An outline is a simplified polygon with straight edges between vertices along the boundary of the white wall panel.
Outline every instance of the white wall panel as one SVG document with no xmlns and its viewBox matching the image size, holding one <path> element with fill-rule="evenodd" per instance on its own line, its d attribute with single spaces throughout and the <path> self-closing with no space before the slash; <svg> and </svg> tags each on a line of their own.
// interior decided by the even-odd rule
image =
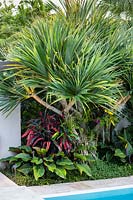
<svg viewBox="0 0 133 200">
<path fill-rule="evenodd" d="M 3 115 L 0 112 L 0 158 L 6 157 L 12 155 L 12 153 L 8 151 L 9 147 L 15 147 L 21 145 L 21 123 L 20 110 L 20 106 L 18 106 L 7 118 Z"/>
</svg>

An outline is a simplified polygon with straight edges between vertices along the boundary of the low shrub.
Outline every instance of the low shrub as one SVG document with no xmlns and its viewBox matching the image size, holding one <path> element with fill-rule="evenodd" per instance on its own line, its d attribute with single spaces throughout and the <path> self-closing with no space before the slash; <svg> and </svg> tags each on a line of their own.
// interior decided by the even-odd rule
<svg viewBox="0 0 133 200">
<path fill-rule="evenodd" d="M 68 153 L 73 149 L 74 145 L 74 140 L 76 143 L 77 139 L 77 136 L 73 133 L 72 133 L 67 129 L 63 126 L 63 117 L 53 114 L 39 112 L 39 117 L 34 119 L 29 120 L 27 127 L 27 129 L 23 135 L 22 133 L 22 138 L 25 138 L 26 140 L 26 145 L 32 147 L 37 146 L 41 148 L 46 148 L 47 151 L 49 151 L 49 153 L 54 153 L 59 151 L 63 151 L 64 153 Z"/>
<path fill-rule="evenodd" d="M 12 146 L 9 150 L 13 152 L 17 153 L 17 155 L 6 158 L 1 159 L 0 161 L 3 162 L 8 162 L 10 165 L 11 171 L 12 169 L 15 173 L 19 172 L 25 175 L 25 176 L 30 175 L 34 176 L 35 180 L 37 181 L 40 177 L 45 177 L 48 172 L 51 172 L 64 179 L 66 179 L 67 172 L 70 171 L 78 170 L 81 176 L 84 172 L 87 176 L 92 176 L 90 166 L 89 168 L 90 155 L 86 155 L 86 156 L 75 152 L 69 157 L 62 152 L 55 153 L 51 154 L 47 154 L 48 150 L 44 148 L 34 147 L 32 148 L 28 146 L 21 146 L 17 148 L 13 147 Z"/>
</svg>

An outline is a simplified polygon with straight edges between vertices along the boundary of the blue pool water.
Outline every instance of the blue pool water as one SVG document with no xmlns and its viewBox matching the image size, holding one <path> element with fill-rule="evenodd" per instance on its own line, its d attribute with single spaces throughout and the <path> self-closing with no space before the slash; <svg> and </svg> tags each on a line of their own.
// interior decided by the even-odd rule
<svg viewBox="0 0 133 200">
<path fill-rule="evenodd" d="M 133 188 L 127 188 L 125 189 L 113 190 L 109 191 L 99 192 L 91 193 L 79 194 L 67 196 L 62 196 L 56 197 L 44 198 L 47 200 L 133 200 Z"/>
</svg>

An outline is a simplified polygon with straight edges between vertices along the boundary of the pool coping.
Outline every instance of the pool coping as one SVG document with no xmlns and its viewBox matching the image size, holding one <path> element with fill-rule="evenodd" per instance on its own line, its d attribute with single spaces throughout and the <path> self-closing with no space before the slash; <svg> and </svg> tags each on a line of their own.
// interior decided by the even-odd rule
<svg viewBox="0 0 133 200">
<path fill-rule="evenodd" d="M 67 193 L 53 194 L 49 195 L 45 195 L 43 196 L 44 200 L 47 200 L 47 198 L 56 197 L 64 196 L 68 196 L 82 194 L 86 194 L 99 192 L 112 191 L 113 189 L 113 191 L 121 189 L 125 189 L 132 188 L 133 190 L 133 183 L 132 185 L 120 186 L 111 187 L 107 188 L 109 187 L 97 189 L 92 189 L 79 191 L 75 191 Z"/>
<path fill-rule="evenodd" d="M 27 187 L 31 190 L 37 193 L 44 199 L 44 198 L 62 196 L 77 194 L 80 194 L 96 192 L 111 190 L 127 188 L 133 188 L 133 176 L 128 176 L 130 177 L 124 177 L 108 179 L 94 180 L 85 181 L 66 183 L 55 184 L 42 186 L 33 186 Z"/>
<path fill-rule="evenodd" d="M 47 200 L 47 198 L 52 197 L 63 196 L 67 196 L 77 194 L 81 194 L 105 191 L 128 188 L 133 188 L 133 176 L 116 178 L 109 179 L 93 180 L 76 182 L 64 183 L 47 185 L 39 186 L 32 186 L 28 187 L 24 186 L 19 186 L 12 181 L 7 177 L 1 173 L 0 172 L 1 177 L 0 181 L 4 180 L 3 181 L 3 186 L 1 183 L 0 186 L 0 197 L 4 200 L 8 200 L 10 197 L 10 200 L 14 200 L 15 196 L 14 196 L 16 193 L 17 197 L 18 200 L 25 200 L 25 195 L 27 195 L 28 200 Z M 23 195 L 19 198 L 19 194 Z M 16 191 L 15 194 L 14 193 L 13 191 Z"/>
</svg>

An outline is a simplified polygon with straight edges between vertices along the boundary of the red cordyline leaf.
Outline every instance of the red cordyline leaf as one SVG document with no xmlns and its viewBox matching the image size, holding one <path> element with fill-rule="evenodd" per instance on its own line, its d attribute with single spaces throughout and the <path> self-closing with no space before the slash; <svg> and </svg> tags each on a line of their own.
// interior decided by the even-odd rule
<svg viewBox="0 0 133 200">
<path fill-rule="evenodd" d="M 65 150 L 67 150 L 67 146 L 65 142 L 64 143 L 63 145 Z"/>
<path fill-rule="evenodd" d="M 33 130 L 30 130 L 29 134 L 28 134 L 27 138 L 31 135 L 35 135 L 35 131 L 34 133 Z"/>
<path fill-rule="evenodd" d="M 25 145 L 29 146 L 32 145 L 32 139 L 34 138 L 34 134 L 30 134 L 27 138 L 27 144 Z"/>
<path fill-rule="evenodd" d="M 33 147 L 39 142 L 44 140 L 44 138 L 39 138 L 33 143 L 32 147 Z"/>
<path fill-rule="evenodd" d="M 43 148 L 44 148 L 48 151 L 50 147 L 51 143 L 50 141 L 47 141 L 43 142 Z"/>
<path fill-rule="evenodd" d="M 27 137 L 27 145 L 29 146 L 33 143 L 31 142 L 34 137 L 35 139 L 35 133 L 31 130 L 28 136 Z"/>
<path fill-rule="evenodd" d="M 46 141 L 46 150 L 48 151 L 50 147 L 51 143 L 49 140 L 47 143 Z"/>
<path fill-rule="evenodd" d="M 72 144 L 69 142 L 67 141 L 69 140 L 66 140 L 63 145 L 65 150 L 69 152 L 70 152 L 71 148 L 72 148 Z"/>
<path fill-rule="evenodd" d="M 68 150 L 67 148 L 68 154 L 70 152 L 72 148 L 72 144 L 70 142 L 69 145 Z"/>
<path fill-rule="evenodd" d="M 63 142 L 62 141 L 62 137 L 60 140 L 59 146 L 62 151 Z"/>
<path fill-rule="evenodd" d="M 62 147 L 59 146 L 61 145 L 57 145 L 59 151 L 62 151 Z"/>
<path fill-rule="evenodd" d="M 22 135 L 22 139 L 23 138 L 29 135 L 29 133 L 33 130 L 29 129 Z"/>
<path fill-rule="evenodd" d="M 67 147 L 69 147 L 69 143 L 67 139 L 65 142 Z"/>
<path fill-rule="evenodd" d="M 34 135 L 30 135 L 30 136 L 27 141 L 26 145 L 29 146 L 33 145 L 32 144 L 32 140 L 34 137 Z"/>
</svg>

